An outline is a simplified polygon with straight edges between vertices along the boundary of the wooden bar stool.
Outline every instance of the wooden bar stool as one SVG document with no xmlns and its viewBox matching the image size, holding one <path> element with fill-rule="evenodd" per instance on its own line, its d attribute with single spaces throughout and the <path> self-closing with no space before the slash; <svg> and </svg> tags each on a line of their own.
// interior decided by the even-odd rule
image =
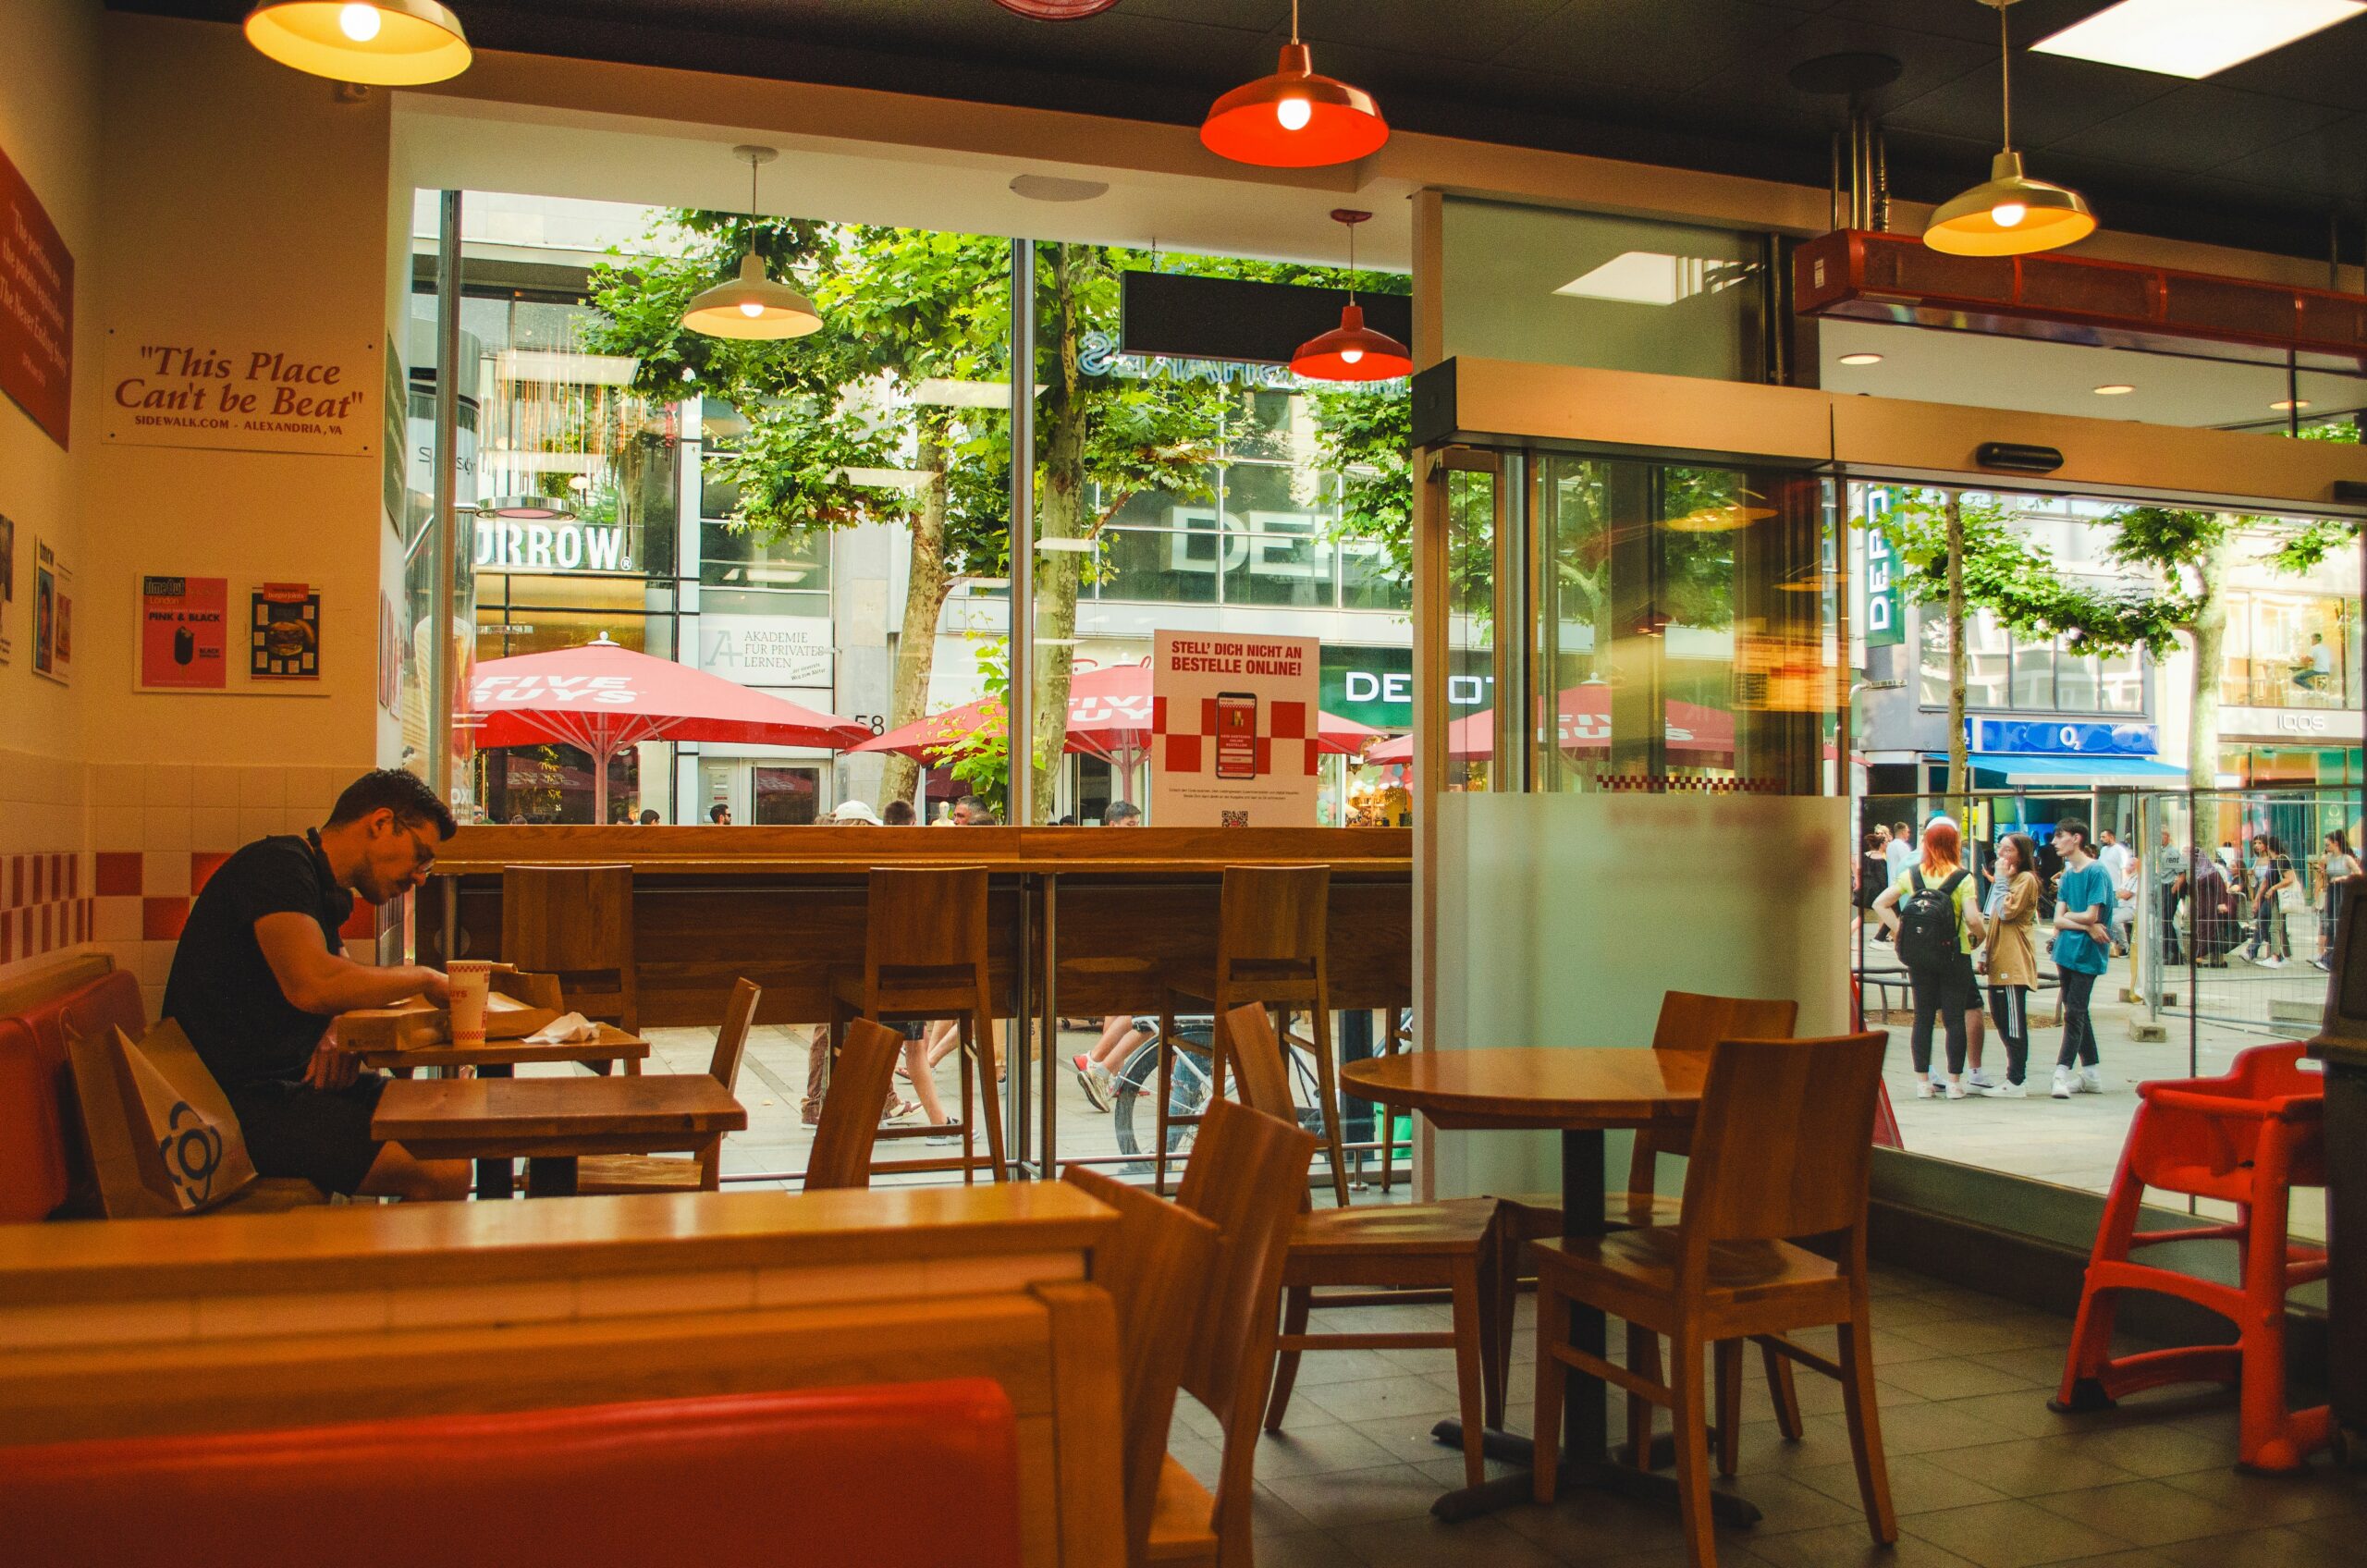
<svg viewBox="0 0 2367 1568">
<path fill-rule="evenodd" d="M 578 1162 L 575 1192 L 580 1194 L 615 1194 L 652 1192 L 719 1191 L 721 1136 L 694 1156 L 612 1155 L 582 1157 Z M 727 1091 L 733 1090 L 762 991 L 754 982 L 741 977 L 730 995 L 708 1072 Z"/>
<path fill-rule="evenodd" d="M 1165 968 L 1158 1069 L 1155 1188 L 1165 1194 L 1170 1127 L 1196 1123 L 1197 1117 L 1171 1115 L 1171 1075 L 1179 1001 L 1206 1000 L 1219 1017 L 1247 1002 L 1280 1011 L 1301 1006 L 1311 1011 L 1316 1069 L 1325 1121 L 1322 1133 L 1338 1204 L 1348 1204 L 1347 1179 L 1342 1147 L 1326 957 L 1331 867 L 1322 864 L 1267 867 L 1228 866 L 1223 874 L 1215 958 L 1210 964 L 1171 963 Z M 1226 1070 L 1220 1050 L 1211 1054 L 1210 1100 L 1224 1097 Z"/>
<path fill-rule="evenodd" d="M 506 866 L 502 879 L 502 959 L 521 969 L 558 975 L 567 1006 L 590 1019 L 609 1021 L 629 1035 L 638 1035 L 638 993 L 633 938 L 633 876 L 631 865 Z M 640 1064 L 628 1061 L 625 1071 L 637 1073 Z"/>
<path fill-rule="evenodd" d="M 1711 1568 L 1715 1561 L 1709 1492 L 1705 1348 L 1827 1324 L 1838 1326 L 1839 1354 L 1834 1361 L 1799 1350 L 1795 1357 L 1841 1381 L 1852 1453 L 1869 1527 L 1878 1546 L 1895 1542 L 1897 1531 L 1882 1447 L 1873 1372 L 1867 1268 L 1867 1219 L 1873 1121 L 1886 1035 L 1878 1032 L 1822 1039 L 1726 1040 L 1714 1047 L 1695 1129 L 1679 1224 L 1532 1243 L 1539 1278 L 1534 1483 L 1537 1502 L 1554 1501 L 1565 1366 L 1626 1390 L 1632 1405 L 1649 1402 L 1672 1409 L 1685 1540 L 1693 1568 Z M 1619 1366 L 1568 1343 L 1570 1302 L 1584 1302 L 1627 1321 L 1630 1366 L 1640 1361 L 1648 1335 L 1667 1335 L 1674 1377 Z M 1831 1258 L 1797 1243 L 1810 1239 L 1834 1248 Z"/>
<path fill-rule="evenodd" d="M 936 1127 L 882 1127 L 876 1136 L 889 1139 L 959 1133 L 963 1151 L 958 1160 L 919 1159 L 873 1166 L 874 1172 L 962 1170 L 965 1185 L 974 1182 L 977 1161 L 975 1141 L 979 1100 L 984 1099 L 990 1165 L 997 1182 L 1007 1177 L 1000 1104 L 991 1067 L 982 1069 L 981 1035 L 990 1040 L 995 1011 L 987 968 L 988 874 L 985 867 L 918 869 L 875 868 L 869 873 L 865 966 L 860 974 L 833 972 L 829 1060 L 835 1062 L 849 1023 L 859 1016 L 877 1023 L 952 1020 L 959 1025 L 962 1111 L 956 1121 Z"/>
</svg>

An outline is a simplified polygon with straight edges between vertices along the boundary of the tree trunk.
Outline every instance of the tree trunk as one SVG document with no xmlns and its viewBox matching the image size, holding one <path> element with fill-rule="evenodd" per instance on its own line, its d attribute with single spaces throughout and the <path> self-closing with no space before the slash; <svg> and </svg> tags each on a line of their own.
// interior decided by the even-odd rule
<svg viewBox="0 0 2367 1568">
<path fill-rule="evenodd" d="M 1968 686 L 1967 607 L 1963 569 L 1965 531 L 1959 493 L 1948 491 L 1944 505 L 1947 541 L 1947 627 L 1949 642 L 1948 763 L 1947 792 L 1951 809 L 1966 830 L 1969 832 L 1969 771 L 1967 727 Z"/>
<path fill-rule="evenodd" d="M 2193 668 L 2188 753 L 2189 785 L 2196 790 L 2216 789 L 2219 767 L 2218 721 L 2226 611 L 2223 589 L 2235 531 L 2235 519 L 2224 517 L 2220 536 L 2197 565 L 2201 582 L 2198 609 L 2190 630 Z"/>
<path fill-rule="evenodd" d="M 925 715 L 938 623 L 950 589 L 945 552 L 949 457 L 942 423 L 925 420 L 919 431 L 916 465 L 931 476 L 911 517 L 908 592 L 901 625 L 887 725 L 891 729 L 914 722 Z M 912 758 L 891 753 L 887 757 L 877 802 L 883 809 L 889 801 L 914 799 L 921 766 Z"/>
<path fill-rule="evenodd" d="M 1053 245 L 1050 349 L 1057 355 L 1056 380 L 1042 406 L 1043 445 L 1036 536 L 1038 540 L 1085 537 L 1086 408 L 1081 400 L 1076 360 L 1082 324 L 1084 276 L 1092 260 L 1086 246 Z M 1013 759 L 1013 766 L 1033 766 L 1033 822 L 1045 825 L 1054 817 L 1057 783 L 1064 750 L 1068 701 L 1073 673 L 1077 600 L 1084 557 L 1070 551 L 1036 552 L 1035 633 L 1037 645 L 1032 698 L 1031 760 Z M 1031 547 L 1029 542 L 1013 540 L 1013 549 Z"/>
</svg>

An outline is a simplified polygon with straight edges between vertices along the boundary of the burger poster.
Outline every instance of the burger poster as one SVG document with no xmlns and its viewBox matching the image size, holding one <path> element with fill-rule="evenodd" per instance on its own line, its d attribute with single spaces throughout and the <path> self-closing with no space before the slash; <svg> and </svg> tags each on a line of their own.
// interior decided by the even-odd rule
<svg viewBox="0 0 2367 1568">
<path fill-rule="evenodd" d="M 139 656 L 136 689 L 149 692 L 225 691 L 227 681 L 228 580 L 222 578 L 144 575 L 141 579 L 139 612 Z"/>
<path fill-rule="evenodd" d="M 305 583 L 266 582 L 253 588 L 249 596 L 248 646 L 250 680 L 257 680 L 317 681 L 320 678 L 320 591 Z"/>
</svg>

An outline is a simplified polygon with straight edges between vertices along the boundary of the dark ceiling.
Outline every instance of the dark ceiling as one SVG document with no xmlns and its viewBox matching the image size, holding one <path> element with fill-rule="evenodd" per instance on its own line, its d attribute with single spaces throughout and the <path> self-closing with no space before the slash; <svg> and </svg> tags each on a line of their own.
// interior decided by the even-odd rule
<svg viewBox="0 0 2367 1568">
<path fill-rule="evenodd" d="M 1895 55 L 1905 70 L 1870 100 L 1886 126 L 1893 190 L 1907 199 L 1935 202 L 1984 177 L 1997 133 L 1996 13 L 1977 0 L 1304 0 L 1304 29 L 1320 69 L 1372 90 L 1398 129 L 1823 186 L 1842 104 L 1789 86 L 1794 64 L 1843 51 Z M 1096 18 L 1056 24 L 1025 19 L 985 0 L 450 0 L 479 47 L 762 76 L 1195 124 L 1218 92 L 1269 70 L 1288 31 L 1289 0 L 1125 0 Z M 2330 219 L 2340 212 L 2343 257 L 2360 261 L 2367 177 L 2367 18 L 2355 19 L 2201 82 L 2027 53 L 2027 45 L 2106 6 L 2110 0 L 2021 0 L 2012 6 L 2017 131 L 2036 176 L 2081 188 L 2109 227 L 2315 258 L 2328 255 Z M 236 21 L 251 0 L 108 0 L 114 9 Z"/>
</svg>

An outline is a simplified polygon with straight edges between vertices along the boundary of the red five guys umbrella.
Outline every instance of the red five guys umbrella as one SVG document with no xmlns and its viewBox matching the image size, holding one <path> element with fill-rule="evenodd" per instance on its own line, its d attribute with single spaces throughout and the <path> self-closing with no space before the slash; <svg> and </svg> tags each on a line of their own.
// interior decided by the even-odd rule
<svg viewBox="0 0 2367 1568">
<path fill-rule="evenodd" d="M 693 668 L 624 648 L 603 636 L 588 645 L 494 660 L 475 666 L 468 693 L 468 707 L 477 718 L 474 740 L 479 748 L 562 742 L 588 752 L 594 759 L 595 822 L 607 822 L 608 763 L 622 749 L 644 741 L 716 741 L 847 749 L 871 738 L 869 729 L 844 718 L 812 710 Z"/>
</svg>

